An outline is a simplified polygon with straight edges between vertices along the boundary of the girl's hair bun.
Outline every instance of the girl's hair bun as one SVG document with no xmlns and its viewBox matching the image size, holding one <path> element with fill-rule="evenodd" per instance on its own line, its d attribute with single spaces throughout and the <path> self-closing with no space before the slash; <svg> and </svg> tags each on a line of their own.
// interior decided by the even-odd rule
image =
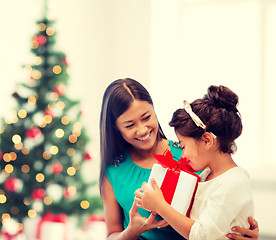
<svg viewBox="0 0 276 240">
<path fill-rule="evenodd" d="M 205 101 L 206 99 L 210 105 L 212 105 L 217 108 L 223 108 L 229 111 L 238 112 L 237 108 L 238 100 L 239 100 L 238 97 L 233 91 L 226 87 L 221 85 L 219 86 L 211 85 L 208 89 L 207 93 L 204 97 Z"/>
</svg>

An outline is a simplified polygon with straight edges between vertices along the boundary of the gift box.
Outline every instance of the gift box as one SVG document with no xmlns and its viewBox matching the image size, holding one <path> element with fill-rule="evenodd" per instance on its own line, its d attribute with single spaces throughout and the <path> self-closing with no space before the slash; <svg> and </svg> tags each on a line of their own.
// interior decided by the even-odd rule
<svg viewBox="0 0 276 240">
<path fill-rule="evenodd" d="M 19 222 L 13 218 L 9 218 L 2 221 L 2 228 L 0 232 L 0 240 L 26 240 L 25 234 L 23 232 L 21 228 L 20 226 L 19 228 Z"/>
<path fill-rule="evenodd" d="M 27 239 L 24 233 L 20 232 L 16 233 L 18 234 L 14 234 L 12 235 L 7 232 L 3 231 L 1 232 L 0 233 L 0 240 L 27 240 Z"/>
<path fill-rule="evenodd" d="M 175 209 L 179 212 L 187 216 L 189 216 L 193 201 L 196 190 L 200 179 L 198 175 L 194 174 L 192 169 L 187 162 L 186 159 L 182 158 L 177 161 L 174 160 L 171 152 L 167 150 L 163 155 L 158 155 L 152 154 L 157 160 L 159 164 L 154 164 L 149 178 L 148 185 L 149 189 L 153 189 L 150 183 L 150 179 L 154 178 L 157 184 L 160 188 L 166 201 Z"/>
<path fill-rule="evenodd" d="M 59 214 L 55 215 L 51 213 L 46 213 L 40 220 L 38 223 L 36 235 L 36 239 L 43 240 L 50 240 L 48 239 L 55 240 L 67 240 L 67 226 L 66 224 L 67 220 L 67 216 L 64 214 Z"/>
<path fill-rule="evenodd" d="M 31 217 L 25 217 L 23 220 L 23 231 L 26 236 L 27 239 L 30 240 L 36 240 L 37 231 L 37 227 L 39 222 L 41 218 L 37 216 L 38 217 L 29 218 Z"/>
</svg>

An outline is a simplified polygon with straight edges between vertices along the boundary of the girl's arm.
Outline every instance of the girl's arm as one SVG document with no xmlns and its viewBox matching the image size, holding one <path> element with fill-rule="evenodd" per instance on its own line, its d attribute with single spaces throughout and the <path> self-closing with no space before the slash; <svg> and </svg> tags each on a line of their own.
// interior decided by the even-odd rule
<svg viewBox="0 0 276 240">
<path fill-rule="evenodd" d="M 244 240 L 249 239 L 249 238 L 254 240 L 258 240 L 259 234 L 259 230 L 258 223 L 253 217 L 249 217 L 248 220 L 248 221 L 250 224 L 250 229 L 238 227 L 238 226 L 232 228 L 232 231 L 239 233 L 240 233 L 247 236 L 248 237 L 243 237 L 239 235 L 231 233 L 226 236 L 230 239 L 240 240 Z"/>
<path fill-rule="evenodd" d="M 134 203 L 129 213 L 130 219 L 130 223 L 126 229 L 123 228 L 123 224 L 122 222 L 123 216 L 122 210 L 116 199 L 111 185 L 106 176 L 105 176 L 103 180 L 102 186 L 101 193 L 104 209 L 105 219 L 107 231 L 107 240 L 135 240 L 144 232 L 157 227 L 164 227 L 168 225 L 165 221 L 154 221 L 155 214 L 151 214 L 148 218 L 142 217 L 137 211 L 138 206 Z"/>
<path fill-rule="evenodd" d="M 188 239 L 190 234 L 191 229 L 195 222 L 195 221 L 183 215 L 178 212 L 166 202 L 160 189 L 152 178 L 151 183 L 154 189 L 153 191 L 148 188 L 146 183 L 143 184 L 142 189 L 138 189 L 135 193 L 136 196 L 135 199 L 139 207 L 142 207 L 152 211 L 154 211 L 161 215 L 176 231 L 184 237 Z M 236 232 L 247 235 L 247 237 L 243 237 L 232 233 L 227 235 L 230 239 L 245 240 L 249 238 L 258 239 L 258 224 L 253 218 L 248 220 L 252 228 L 248 229 L 236 227 Z M 222 216 L 217 215 L 217 219 L 219 225 L 214 227 L 215 232 L 214 230 L 213 234 L 216 233 L 220 234 L 220 232 L 226 230 L 222 228 L 229 219 L 225 214 L 220 215 Z M 211 216 L 213 212 L 224 212 L 219 209 L 215 207 L 220 204 L 213 203 L 208 210 L 206 209 L 202 215 L 207 216 Z M 209 227 L 213 226 L 210 219 Z M 229 204 L 227 202 L 222 206 L 228 206 Z M 222 226 L 221 230 L 217 231 L 218 228 Z M 204 218 L 205 223 L 209 220 Z M 226 195 L 226 200 L 228 199 Z"/>
<path fill-rule="evenodd" d="M 140 207 L 156 212 L 182 236 L 188 239 L 191 228 L 195 221 L 191 219 L 182 214 L 177 211 L 170 205 L 166 202 L 160 189 L 156 183 L 154 179 L 151 179 L 151 184 L 154 190 L 154 192 L 148 188 L 146 183 L 143 184 L 142 188 L 135 191 L 135 201 L 139 207 Z"/>
</svg>

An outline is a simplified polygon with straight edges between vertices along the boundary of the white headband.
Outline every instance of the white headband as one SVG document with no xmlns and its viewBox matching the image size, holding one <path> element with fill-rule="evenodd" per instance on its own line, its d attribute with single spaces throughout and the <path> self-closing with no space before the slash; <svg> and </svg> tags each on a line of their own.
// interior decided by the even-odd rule
<svg viewBox="0 0 276 240">
<path fill-rule="evenodd" d="M 183 101 L 185 111 L 187 112 L 197 126 L 202 128 L 202 129 L 206 130 L 206 126 L 197 115 L 193 112 L 190 104 L 185 100 L 184 99 L 184 103 Z M 215 140 L 216 136 L 216 135 L 211 132 L 210 133 L 213 137 Z"/>
</svg>

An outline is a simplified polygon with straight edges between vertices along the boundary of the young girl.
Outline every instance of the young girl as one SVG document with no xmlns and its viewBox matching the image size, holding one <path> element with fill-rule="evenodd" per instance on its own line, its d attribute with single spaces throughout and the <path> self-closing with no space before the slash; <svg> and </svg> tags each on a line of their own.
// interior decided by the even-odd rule
<svg viewBox="0 0 276 240">
<path fill-rule="evenodd" d="M 179 233 L 184 237 L 188 239 L 203 239 L 201 240 L 227 239 L 227 235 L 233 226 L 237 225 L 248 228 L 248 217 L 253 215 L 253 203 L 250 188 L 250 184 L 247 173 L 241 168 L 236 165 L 231 156 L 235 149 L 235 145 L 234 140 L 239 137 L 242 131 L 242 124 L 240 115 L 236 107 L 238 103 L 238 96 L 229 89 L 223 86 L 210 86 L 206 95 L 201 99 L 197 99 L 191 105 L 184 100 L 184 109 L 177 110 L 173 115 L 170 126 L 174 127 L 176 135 L 183 148 L 183 156 L 188 160 L 191 167 L 196 171 L 205 170 L 200 174 L 201 181 L 198 186 L 190 216 L 191 217 L 187 217 L 174 210 L 164 199 L 161 191 L 154 180 L 152 180 L 153 190 L 148 189 L 144 182 L 143 187 L 135 192 L 135 199 L 137 206 L 143 208 L 156 212 Z"/>
<path fill-rule="evenodd" d="M 167 140 L 158 122 L 154 109 L 152 100 L 147 90 L 139 83 L 132 79 L 120 79 L 111 83 L 107 88 L 104 94 L 103 98 L 100 122 L 101 152 L 101 162 L 100 185 L 101 194 L 104 208 L 108 239 L 125 240 L 138 239 L 149 240 L 185 239 L 180 235 L 163 220 L 143 209 L 139 209 L 134 202 L 134 193 L 149 177 L 152 166 L 156 161 L 150 153 L 161 154 L 167 149 L 171 151 L 176 161 L 182 156 L 182 150 L 175 144 L 171 141 Z M 238 228 L 238 231 L 248 231 L 248 235 L 255 236 L 255 240 L 258 238 L 258 228 L 251 229 Z"/>
</svg>

